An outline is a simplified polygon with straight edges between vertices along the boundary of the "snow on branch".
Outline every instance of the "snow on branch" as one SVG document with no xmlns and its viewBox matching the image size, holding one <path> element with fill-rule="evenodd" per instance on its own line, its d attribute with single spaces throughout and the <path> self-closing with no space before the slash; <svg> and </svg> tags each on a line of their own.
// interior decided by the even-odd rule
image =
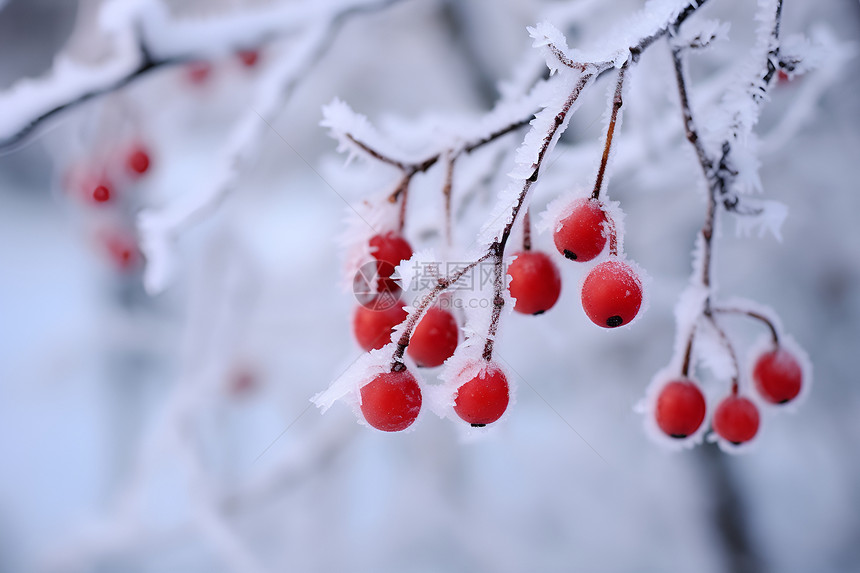
<svg viewBox="0 0 860 573">
<path fill-rule="evenodd" d="M 0 151 L 13 149 L 25 142 L 43 123 L 61 113 L 93 98 L 119 89 L 155 69 L 196 58 L 226 53 L 278 37 L 300 34 L 322 22 L 334 20 L 344 14 L 380 7 L 380 0 L 334 0 L 310 3 L 268 3 L 207 18 L 176 18 L 162 0 L 113 0 L 103 5 L 98 15 L 98 28 L 112 48 L 108 57 L 96 63 L 79 62 L 70 53 L 62 52 L 55 57 L 52 68 L 42 77 L 20 79 L 0 95 Z M 382 4 L 387 5 L 395 0 L 385 0 Z"/>
</svg>

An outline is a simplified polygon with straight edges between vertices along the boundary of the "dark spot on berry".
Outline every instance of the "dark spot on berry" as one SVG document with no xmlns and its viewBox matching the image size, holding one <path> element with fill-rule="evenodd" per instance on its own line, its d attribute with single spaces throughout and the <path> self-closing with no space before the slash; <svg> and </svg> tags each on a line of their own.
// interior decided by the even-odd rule
<svg viewBox="0 0 860 573">
<path fill-rule="evenodd" d="M 791 400 L 789 399 L 784 399 L 780 401 L 779 400 L 778 404 L 784 404 L 789 402 Z"/>
<path fill-rule="evenodd" d="M 534 317 L 535 316 L 541 315 L 545 313 L 545 310 L 540 310 L 538 311 L 533 313 Z"/>
<path fill-rule="evenodd" d="M 734 445 L 739 445 L 743 442 L 736 441 L 732 441 L 730 442 Z"/>
<path fill-rule="evenodd" d="M 685 438 L 688 436 L 685 434 L 672 434 L 670 435 L 672 438 L 681 439 Z"/>
<path fill-rule="evenodd" d="M 619 315 L 610 316 L 606 321 L 607 326 L 613 328 L 622 325 L 623 320 Z"/>
<path fill-rule="evenodd" d="M 566 258 L 570 260 L 577 260 L 577 257 L 578 258 L 576 254 L 569 250 L 565 249 L 563 253 Z"/>
<path fill-rule="evenodd" d="M 472 423 L 471 426 L 476 428 L 481 427 L 485 427 L 486 425 L 487 424 L 482 424 Z"/>
</svg>

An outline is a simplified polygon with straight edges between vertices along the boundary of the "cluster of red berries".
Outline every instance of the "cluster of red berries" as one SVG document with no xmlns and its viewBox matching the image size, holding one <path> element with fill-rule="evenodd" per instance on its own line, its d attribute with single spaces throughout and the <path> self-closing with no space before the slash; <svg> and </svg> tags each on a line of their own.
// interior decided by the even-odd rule
<svg viewBox="0 0 860 573">
<path fill-rule="evenodd" d="M 683 439 L 697 432 L 704 422 L 707 408 L 705 398 L 697 383 L 687 377 L 669 381 L 661 388 L 657 396 L 655 412 L 656 422 L 661 431 L 673 438 Z M 754 364 L 752 376 L 757 394 L 766 403 L 777 405 L 789 403 L 799 395 L 803 382 L 803 372 L 798 358 L 781 346 L 777 346 L 758 356 Z M 736 385 L 730 394 L 717 405 L 711 422 L 714 432 L 726 441 L 736 445 L 748 442 L 756 436 L 760 423 L 759 409 L 753 400 L 739 394 Z"/>
<path fill-rule="evenodd" d="M 128 210 L 121 207 L 121 195 L 118 190 L 127 183 L 135 181 L 149 173 L 152 167 L 151 155 L 148 147 L 138 140 L 130 144 L 120 147 L 121 151 L 96 169 L 89 168 L 85 170 L 74 169 L 67 173 L 64 185 L 72 194 L 85 204 L 93 207 L 93 212 L 106 216 L 110 219 L 123 218 L 123 214 Z M 131 224 L 118 226 L 114 221 L 110 227 L 102 230 L 97 235 L 97 240 L 103 251 L 119 270 L 126 271 L 136 267 L 142 259 L 134 232 L 126 230 Z"/>
<path fill-rule="evenodd" d="M 407 313 L 400 299 L 400 288 L 392 277 L 395 267 L 412 256 L 412 248 L 402 236 L 395 232 L 374 235 L 369 242 L 375 276 L 361 279 L 377 286 L 376 294 L 357 307 L 353 320 L 353 332 L 360 346 L 367 351 L 381 348 L 389 342 L 394 328 L 407 319 Z M 365 419 L 372 427 L 385 431 L 398 431 L 406 429 L 413 423 L 421 409 L 422 393 L 416 377 L 401 364 L 401 369 L 377 375 L 361 388 L 361 410 Z M 497 421 L 508 407 L 509 389 L 507 379 L 501 369 L 491 362 L 476 374 L 459 384 L 453 410 L 465 421 L 474 426 L 483 426 Z M 407 353 L 418 367 L 438 367 L 453 355 L 459 343 L 459 324 L 453 313 L 440 306 L 431 306 L 423 315 L 410 336 Z"/>
<path fill-rule="evenodd" d="M 390 432 L 401 431 L 409 427 L 416 419 L 422 406 L 422 395 L 420 387 L 414 375 L 406 369 L 398 371 L 387 372 L 377 375 L 361 388 L 361 411 L 368 424 L 377 429 Z M 509 388 L 507 377 L 495 363 L 487 362 L 476 375 L 462 377 L 467 379 L 458 381 L 458 387 L 454 401 L 454 410 L 459 417 L 474 427 L 482 427 L 497 421 L 506 411 L 509 401 Z"/>
<path fill-rule="evenodd" d="M 97 205 L 113 203 L 117 196 L 117 187 L 114 181 L 118 179 L 138 179 L 146 174 L 150 170 L 152 162 L 150 153 L 147 147 L 140 142 L 135 142 L 125 147 L 118 160 L 112 160 L 100 168 L 71 182 L 70 185 L 83 200 Z"/>
<path fill-rule="evenodd" d="M 610 258 L 598 264 L 589 272 L 582 286 L 581 301 L 586 315 L 597 325 L 606 328 L 613 328 L 632 322 L 641 307 L 643 294 L 641 281 L 635 270 L 628 264 L 620 260 L 617 254 L 617 241 L 615 227 L 603 204 L 598 199 L 578 199 L 571 204 L 557 224 L 553 236 L 557 250 L 569 260 L 586 263 L 598 257 L 609 243 Z M 516 258 L 508 268 L 511 296 L 516 299 L 515 310 L 520 313 L 539 315 L 553 307 L 561 292 L 561 278 L 558 268 L 546 253 L 527 250 L 516 253 Z"/>
<path fill-rule="evenodd" d="M 574 201 L 554 228 L 553 238 L 558 251 L 571 261 L 588 262 L 599 256 L 609 243 L 609 259 L 599 263 L 592 268 L 583 282 L 581 296 L 583 309 L 591 321 L 604 328 L 615 328 L 629 323 L 637 316 L 642 303 L 643 297 L 642 282 L 635 270 L 618 257 L 617 238 L 615 226 L 604 204 L 597 199 L 585 198 Z"/>
<path fill-rule="evenodd" d="M 205 60 L 197 60 L 185 64 L 185 75 L 189 83 L 196 86 L 201 86 L 208 82 L 213 72 L 213 64 Z M 237 52 L 236 57 L 243 67 L 250 69 L 256 67 L 260 58 L 260 49 L 245 49 Z"/>
<path fill-rule="evenodd" d="M 593 267 L 583 283 L 582 302 L 585 312 L 594 323 L 606 328 L 618 327 L 633 320 L 642 306 L 642 282 L 632 267 L 618 258 L 615 226 L 602 203 L 595 199 L 579 199 L 571 205 L 554 230 L 554 240 L 559 252 L 571 261 L 586 262 L 595 259 L 609 246 L 610 258 Z M 393 329 L 407 319 L 407 313 L 399 298 L 400 288 L 392 277 L 396 266 L 412 256 L 412 247 L 399 233 L 389 232 L 373 236 L 369 242 L 375 275 L 369 279 L 362 275 L 360 281 L 376 287 L 371 297 L 356 309 L 353 321 L 354 335 L 360 346 L 367 351 L 381 348 L 390 341 Z M 404 368 L 378 375 L 361 389 L 361 409 L 370 426 L 387 431 L 403 430 L 412 423 L 420 410 L 421 392 L 415 376 Z M 553 307 L 561 294 L 561 277 L 558 267 L 546 253 L 528 249 L 518 252 L 507 270 L 510 280 L 510 294 L 516 301 L 513 309 L 522 314 L 539 315 Z M 456 394 L 454 410 L 459 417 L 474 426 L 483 426 L 499 419 L 507 408 L 509 397 L 509 384 L 502 370 L 488 361 L 478 374 L 459 384 Z M 426 311 L 408 341 L 407 352 L 419 367 L 438 367 L 453 354 L 457 347 L 459 328 L 455 315 L 435 305 Z"/>
</svg>

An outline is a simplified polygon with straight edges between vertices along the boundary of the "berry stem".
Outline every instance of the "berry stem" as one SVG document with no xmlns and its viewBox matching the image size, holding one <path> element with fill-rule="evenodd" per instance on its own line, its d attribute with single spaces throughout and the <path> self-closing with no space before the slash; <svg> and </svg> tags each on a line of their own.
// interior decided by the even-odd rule
<svg viewBox="0 0 860 573">
<path fill-rule="evenodd" d="M 712 243 L 718 208 L 721 204 L 725 210 L 741 214 L 758 214 L 762 210 L 745 208 L 740 203 L 740 199 L 732 191 L 732 186 L 737 173 L 730 165 L 729 158 L 732 143 L 727 139 L 721 143 L 719 160 L 715 161 L 708 153 L 701 139 L 694 119 L 689 97 L 683 57 L 685 47 L 679 44 L 673 44 L 671 51 L 686 137 L 689 142 L 694 148 L 708 186 L 708 201 L 706 215 L 701 232 L 703 251 L 700 282 L 708 291 L 701 313 L 713 321 L 711 306 L 712 289 L 711 284 L 712 264 Z M 772 33 L 774 47 L 769 51 L 763 76 L 764 86 L 768 85 L 775 71 L 774 62 L 779 60 L 779 34 L 782 10 L 782 0 L 777 0 Z M 684 371 L 689 370 L 690 354 L 695 334 L 695 327 L 689 334 Z M 679 19 L 668 28 L 670 38 L 677 36 L 683 20 Z M 754 100 L 759 101 L 765 94 L 757 92 L 752 95 Z M 776 341 L 776 332 L 772 324 L 768 322 Z"/>
<path fill-rule="evenodd" d="M 523 183 L 523 187 L 511 211 L 511 215 L 498 240 L 491 244 L 488 254 L 494 258 L 494 284 L 493 307 L 483 355 L 484 359 L 488 361 L 492 359 L 493 348 L 502 310 L 504 306 L 504 295 L 505 285 L 503 264 L 505 248 L 518 215 L 524 204 L 532 185 L 537 179 L 545 156 L 556 134 L 564 123 L 570 110 L 584 89 L 595 76 L 594 72 L 588 71 L 582 73 L 573 89 L 562 105 L 547 133 L 544 135 L 532 173 Z"/>
<path fill-rule="evenodd" d="M 409 179 L 406 179 L 400 194 L 399 228 L 400 233 L 402 234 L 405 228 L 406 216 L 407 203 L 409 190 Z"/>
<path fill-rule="evenodd" d="M 445 234 L 446 240 L 446 244 L 450 247 L 452 244 L 452 194 L 453 174 L 455 161 L 453 155 L 446 154 L 446 173 L 442 191 L 444 199 Z"/>
<path fill-rule="evenodd" d="M 490 258 L 492 254 L 488 253 L 446 277 L 440 277 L 436 285 L 419 301 L 414 306 L 414 310 L 410 313 L 405 322 L 405 328 L 398 341 L 397 347 L 392 355 L 391 372 L 406 369 L 402 359 L 409 344 L 412 334 L 420 319 L 437 297 L 480 263 Z"/>
<path fill-rule="evenodd" d="M 557 113 L 554 120 L 541 142 L 531 175 L 523 181 L 523 186 L 511 210 L 510 216 L 502 232 L 482 257 L 453 274 L 439 279 L 439 283 L 416 304 L 415 308 L 405 322 L 406 326 L 392 357 L 392 372 L 406 368 L 402 361 L 412 333 L 420 318 L 436 297 L 482 261 L 493 258 L 494 264 L 494 285 L 493 308 L 483 354 L 484 360 L 491 360 L 496 335 L 504 302 L 505 279 L 504 264 L 505 248 L 520 211 L 525 204 L 529 191 L 538 178 L 546 155 L 575 103 L 587 85 L 600 74 L 614 67 L 614 62 L 590 62 L 578 63 L 568 59 L 560 49 L 550 43 L 550 48 L 563 64 L 581 72 L 577 82 Z M 708 1 L 699 0 L 685 7 L 676 18 L 650 35 L 642 38 L 628 48 L 630 61 L 636 62 L 640 54 L 657 40 L 669 33 Z M 435 155 L 418 164 L 407 164 L 387 157 L 347 134 L 348 139 L 376 158 L 404 170 L 404 177 L 410 178 L 416 173 L 425 171 L 441 159 L 444 152 Z M 462 151 L 467 153 L 530 122 L 533 115 L 528 117 L 463 147 Z M 620 103 L 612 107 L 615 120 Z M 623 68 L 619 73 L 619 85 L 623 80 Z M 453 153 L 449 161 L 455 161 L 459 153 Z M 616 88 L 617 96 L 620 102 L 620 88 Z"/>
<path fill-rule="evenodd" d="M 772 341 L 775 346 L 779 347 L 779 335 L 776 327 L 773 321 L 763 314 L 754 311 L 736 308 L 729 308 L 722 307 L 718 308 L 713 308 L 712 311 L 716 313 L 727 313 L 744 315 L 764 323 L 770 331 Z"/>
<path fill-rule="evenodd" d="M 623 85 L 626 71 L 628 67 L 628 62 L 620 67 L 613 99 L 613 103 L 605 140 L 604 148 L 594 187 L 592 194 L 592 199 L 599 199 L 602 188 L 609 159 L 612 142 L 619 112 L 623 104 Z"/>
<path fill-rule="evenodd" d="M 614 220 L 606 210 L 601 207 L 608 226 L 609 242 L 609 254 L 612 256 L 618 256 L 618 252 L 617 229 Z"/>
<path fill-rule="evenodd" d="M 532 246 L 531 237 L 530 209 L 527 208 L 523 216 L 523 251 L 530 251 Z"/>
<path fill-rule="evenodd" d="M 719 325 L 713 315 L 711 311 L 706 311 L 705 315 L 717 333 L 731 360 L 734 368 L 734 372 L 732 376 L 732 395 L 737 395 L 739 390 L 739 363 L 734 348 L 725 332 Z"/>
<path fill-rule="evenodd" d="M 689 378 L 689 372 L 691 367 L 692 359 L 692 350 L 694 339 L 694 334 L 696 326 L 694 324 L 688 337 L 687 342 L 685 349 L 684 358 L 681 370 L 682 377 Z"/>
</svg>

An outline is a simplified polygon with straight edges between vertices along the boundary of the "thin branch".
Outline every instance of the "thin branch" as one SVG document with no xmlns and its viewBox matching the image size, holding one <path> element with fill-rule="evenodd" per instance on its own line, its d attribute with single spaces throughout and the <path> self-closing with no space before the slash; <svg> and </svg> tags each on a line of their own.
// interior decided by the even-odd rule
<svg viewBox="0 0 860 573">
<path fill-rule="evenodd" d="M 532 247 L 531 238 L 531 224 L 530 209 L 526 209 L 526 210 L 523 216 L 523 251 L 530 251 Z"/>
<path fill-rule="evenodd" d="M 623 85 L 628 64 L 626 62 L 619 70 L 616 86 L 613 99 L 613 103 L 605 140 L 604 148 L 592 195 L 592 199 L 599 199 L 609 159 L 612 142 L 619 112 L 623 104 Z"/>
<path fill-rule="evenodd" d="M 442 190 L 444 200 L 445 222 L 445 230 L 446 244 L 450 247 L 452 244 L 452 197 L 453 175 L 454 166 L 455 162 L 453 157 L 449 155 L 446 158 L 446 168 L 445 179 Z"/>
<path fill-rule="evenodd" d="M 779 336 L 778 331 L 773 321 L 763 314 L 755 311 L 731 307 L 716 307 L 711 309 L 713 313 L 739 314 L 747 316 L 763 323 L 767 326 L 770 332 L 772 342 L 775 346 L 779 346 Z"/>
<path fill-rule="evenodd" d="M 392 355 L 391 370 L 396 371 L 404 370 L 403 357 L 415 327 L 422 316 L 439 295 L 452 286 L 464 276 L 482 262 L 489 258 L 492 254 L 488 253 L 446 277 L 439 278 L 437 284 L 416 304 L 414 309 L 404 322 L 406 326 L 398 342 L 397 347 Z"/>
<path fill-rule="evenodd" d="M 732 362 L 734 369 L 732 377 L 732 395 L 737 395 L 739 388 L 739 363 L 734 349 L 727 335 L 719 325 L 710 311 L 705 311 L 705 315 L 717 333 Z"/>
</svg>

